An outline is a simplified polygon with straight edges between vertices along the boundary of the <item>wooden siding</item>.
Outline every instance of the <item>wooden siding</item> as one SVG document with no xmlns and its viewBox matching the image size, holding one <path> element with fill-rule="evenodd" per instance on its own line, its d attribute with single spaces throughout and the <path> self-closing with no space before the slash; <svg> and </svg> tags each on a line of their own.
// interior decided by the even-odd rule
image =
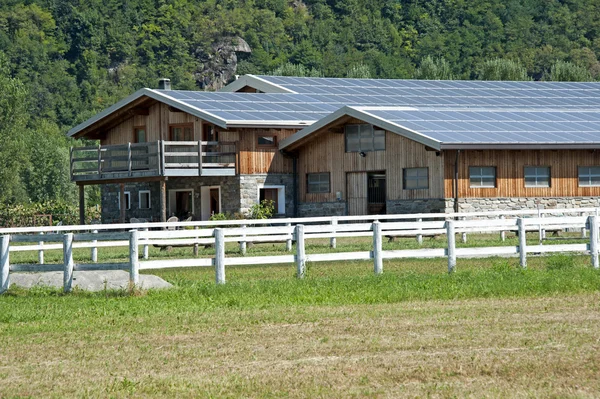
<svg viewBox="0 0 600 399">
<path fill-rule="evenodd" d="M 459 159 L 459 186 L 458 190 L 460 198 L 479 197 L 553 197 L 600 196 L 600 187 L 579 187 L 578 174 L 578 166 L 600 166 L 600 153 L 589 150 L 491 150 L 478 151 L 461 151 Z M 470 188 L 469 177 L 469 166 L 496 166 L 496 188 Z M 525 187 L 524 180 L 524 166 L 546 166 L 550 167 L 551 180 L 549 188 L 537 188 Z M 453 186 L 454 167 L 456 151 L 446 151 L 444 155 L 445 161 L 445 188 L 446 198 L 454 197 Z"/>
<path fill-rule="evenodd" d="M 260 135 L 271 136 L 276 136 L 278 143 L 298 131 L 297 129 L 238 129 L 237 132 L 239 136 L 239 174 L 246 174 L 283 173 L 293 173 L 293 164 L 291 158 L 284 157 L 277 147 L 258 147 L 258 138 Z M 225 141 L 224 136 L 220 136 L 221 140 Z M 234 134 L 233 130 L 228 134 Z"/>
<path fill-rule="evenodd" d="M 386 131 L 386 151 L 366 152 L 366 157 L 362 157 L 357 153 L 345 153 L 344 133 L 323 132 L 301 148 L 298 165 L 300 202 L 336 202 L 336 192 L 341 192 L 343 199 L 347 200 L 346 183 L 346 172 L 386 171 L 386 188 L 388 200 L 443 198 L 444 193 L 443 182 L 443 166 L 442 157 L 431 151 L 427 151 L 423 145 L 393 133 Z M 411 167 L 429 167 L 429 189 L 415 190 L 404 190 L 402 186 L 403 168 Z M 329 193 L 306 193 L 306 174 L 320 172 L 329 172 L 331 185 Z"/>
</svg>

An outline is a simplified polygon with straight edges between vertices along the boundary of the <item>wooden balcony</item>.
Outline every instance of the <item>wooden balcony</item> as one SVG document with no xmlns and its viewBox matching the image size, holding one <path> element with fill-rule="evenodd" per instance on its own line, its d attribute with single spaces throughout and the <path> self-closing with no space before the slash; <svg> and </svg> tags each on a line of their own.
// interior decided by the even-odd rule
<svg viewBox="0 0 600 399">
<path fill-rule="evenodd" d="M 130 180 L 159 177 L 224 176 L 234 176 L 236 172 L 236 160 L 237 154 L 235 142 L 175 141 L 159 141 L 144 143 L 131 143 L 124 145 L 91 146 L 87 147 L 72 148 L 70 158 L 71 180 L 75 182 L 100 183 L 104 181 Z"/>
</svg>

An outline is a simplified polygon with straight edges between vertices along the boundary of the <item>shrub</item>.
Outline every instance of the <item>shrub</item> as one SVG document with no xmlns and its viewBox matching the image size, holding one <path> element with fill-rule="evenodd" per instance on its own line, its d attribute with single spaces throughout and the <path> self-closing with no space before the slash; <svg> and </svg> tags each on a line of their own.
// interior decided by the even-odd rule
<svg viewBox="0 0 600 399">
<path fill-rule="evenodd" d="M 22 205 L 18 205 L 0 204 L 0 227 L 18 227 L 45 226 L 49 225 L 50 217 L 53 225 L 57 225 L 60 221 L 64 225 L 74 225 L 79 224 L 79 207 L 62 201 L 49 201 L 42 203 L 34 203 Z M 88 207 L 86 210 L 86 223 L 90 224 L 93 219 L 100 219 L 100 209 L 96 207 Z"/>
<path fill-rule="evenodd" d="M 251 207 L 249 215 L 248 215 L 250 219 L 266 219 L 271 218 L 274 214 L 274 201 L 270 200 L 264 200 L 256 204 Z"/>
</svg>

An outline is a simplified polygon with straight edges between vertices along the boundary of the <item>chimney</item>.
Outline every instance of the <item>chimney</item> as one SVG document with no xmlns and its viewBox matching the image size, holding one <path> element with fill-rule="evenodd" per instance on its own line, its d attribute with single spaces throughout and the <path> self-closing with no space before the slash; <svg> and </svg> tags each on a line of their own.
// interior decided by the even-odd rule
<svg viewBox="0 0 600 399">
<path fill-rule="evenodd" d="M 166 78 L 163 78 L 159 80 L 159 82 L 158 89 L 163 90 L 171 90 L 171 83 L 170 79 Z"/>
</svg>

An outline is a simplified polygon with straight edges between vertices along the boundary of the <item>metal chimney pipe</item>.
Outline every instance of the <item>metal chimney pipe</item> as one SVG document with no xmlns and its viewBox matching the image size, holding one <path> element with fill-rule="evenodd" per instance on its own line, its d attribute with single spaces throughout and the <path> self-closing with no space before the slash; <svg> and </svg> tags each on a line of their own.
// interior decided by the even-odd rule
<svg viewBox="0 0 600 399">
<path fill-rule="evenodd" d="M 171 90 L 171 83 L 170 79 L 166 78 L 162 78 L 159 80 L 159 84 L 158 88 L 161 90 Z"/>
</svg>

